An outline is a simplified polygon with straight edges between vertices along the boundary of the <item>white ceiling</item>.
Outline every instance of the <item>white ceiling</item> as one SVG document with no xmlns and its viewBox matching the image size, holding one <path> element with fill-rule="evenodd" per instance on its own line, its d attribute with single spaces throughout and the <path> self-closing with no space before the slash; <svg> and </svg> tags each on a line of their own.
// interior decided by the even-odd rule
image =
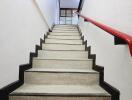
<svg viewBox="0 0 132 100">
<path fill-rule="evenodd" d="M 80 0 L 60 0 L 60 8 L 78 8 L 78 7 Z"/>
</svg>

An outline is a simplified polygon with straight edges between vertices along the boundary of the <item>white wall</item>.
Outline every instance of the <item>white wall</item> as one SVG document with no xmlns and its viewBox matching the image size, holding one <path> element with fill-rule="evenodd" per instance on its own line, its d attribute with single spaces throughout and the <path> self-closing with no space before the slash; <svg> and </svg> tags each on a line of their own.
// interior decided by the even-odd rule
<svg viewBox="0 0 132 100">
<path fill-rule="evenodd" d="M 80 0 L 60 0 L 60 8 L 78 8 Z"/>
<path fill-rule="evenodd" d="M 44 32 L 45 34 L 48 30 L 48 26 L 45 21 L 38 8 L 33 0 L 0 0 L 0 47 L 0 88 L 1 88 L 17 80 L 18 80 L 19 65 L 22 64 L 28 63 L 29 59 L 29 55 L 30 51 L 34 52 L 35 50 L 35 45 L 40 43 L 40 38 L 43 38 Z"/>
<path fill-rule="evenodd" d="M 59 24 L 60 11 L 60 9 L 59 0 L 57 0 L 56 5 L 56 9 L 55 13 L 56 15 L 55 20 L 55 24 Z"/>
<path fill-rule="evenodd" d="M 58 18 L 55 18 L 59 16 L 56 16 L 57 10 L 59 5 L 58 4 L 58 0 L 36 0 L 36 2 L 38 5 L 38 6 L 42 12 L 44 17 L 46 20 L 49 27 L 51 28 L 51 26 L 56 22 L 54 21 Z"/>
<path fill-rule="evenodd" d="M 83 19 L 80 19 L 79 24 L 85 37 L 88 41 L 88 46 L 91 45 L 92 47 L 92 52 L 93 54 L 97 54 L 97 62 L 96 60 L 97 65 L 99 65 L 104 66 L 105 70 L 105 81 L 114 86 L 115 87 L 120 90 L 121 94 L 121 100 L 131 100 L 132 98 L 132 57 L 130 56 L 129 49 L 127 45 L 114 45 L 114 40 L 113 36 L 110 35 L 94 25 L 93 25 L 89 23 L 84 23 Z M 121 31 L 129 34 L 132 35 L 132 1 L 130 0 L 85 0 L 83 9 L 82 10 L 82 14 L 95 20 L 102 23 L 112 27 Z"/>
</svg>

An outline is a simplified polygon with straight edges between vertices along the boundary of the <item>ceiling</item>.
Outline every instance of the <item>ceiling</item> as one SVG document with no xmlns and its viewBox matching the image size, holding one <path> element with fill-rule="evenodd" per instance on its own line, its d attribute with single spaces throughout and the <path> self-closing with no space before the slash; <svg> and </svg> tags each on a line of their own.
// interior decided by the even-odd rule
<svg viewBox="0 0 132 100">
<path fill-rule="evenodd" d="M 60 8 L 78 8 L 80 0 L 60 0 Z"/>
</svg>

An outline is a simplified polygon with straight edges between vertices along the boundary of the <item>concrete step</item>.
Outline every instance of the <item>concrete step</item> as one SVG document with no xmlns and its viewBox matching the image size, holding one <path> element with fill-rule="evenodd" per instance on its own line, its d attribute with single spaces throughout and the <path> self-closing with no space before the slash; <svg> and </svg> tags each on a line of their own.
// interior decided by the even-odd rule
<svg viewBox="0 0 132 100">
<path fill-rule="evenodd" d="M 73 30 L 75 31 L 71 30 L 52 30 L 52 32 L 58 32 L 71 33 L 75 33 L 79 31 L 77 30 Z"/>
<path fill-rule="evenodd" d="M 24 71 L 27 72 L 43 72 L 41 73 L 46 72 L 47 73 L 48 72 L 53 73 L 51 72 L 56 73 L 81 73 L 88 74 L 86 73 L 91 74 L 93 73 L 94 74 L 99 74 L 99 72 L 95 71 L 92 69 L 69 69 L 65 68 L 67 69 L 62 68 L 64 69 L 60 69 L 56 68 L 58 69 L 54 68 L 31 68 L 31 69 Z"/>
<path fill-rule="evenodd" d="M 68 71 L 70 70 L 61 69 L 63 70 L 52 69 L 48 70 L 50 69 L 39 69 L 39 67 L 37 71 L 37 69 L 33 69 L 27 70 L 24 74 L 24 82 L 28 84 L 38 84 L 38 85 L 40 84 L 47 85 L 45 84 L 50 85 L 90 85 L 99 84 L 99 73 L 95 71 L 91 70 L 84 71 L 80 70 L 73 70 L 75 69 Z"/>
<path fill-rule="evenodd" d="M 74 26 L 59 26 L 57 27 L 52 28 L 54 29 L 78 29 L 78 27 Z"/>
<path fill-rule="evenodd" d="M 68 32 L 70 33 L 62 32 L 51 32 L 48 34 L 56 36 L 80 36 L 79 32 L 73 33 L 75 32 Z"/>
<path fill-rule="evenodd" d="M 55 50 L 57 51 L 45 50 L 39 50 L 38 53 L 38 58 L 52 59 L 88 59 L 88 51 L 59 51 Z"/>
<path fill-rule="evenodd" d="M 111 96 L 104 90 L 98 85 L 86 86 L 87 85 L 82 86 L 78 85 L 42 85 L 28 84 L 24 84 L 24 85 L 20 87 L 20 88 L 16 90 L 12 93 L 10 94 L 9 99 L 12 100 L 111 100 Z"/>
<path fill-rule="evenodd" d="M 37 58 L 33 59 L 33 68 L 48 68 L 53 69 L 51 68 L 62 69 L 92 69 L 93 61 L 92 59 L 82 60 L 68 60 L 64 59 L 66 60 L 60 59 L 62 60 L 58 59 L 40 59 Z"/>
<path fill-rule="evenodd" d="M 42 45 L 42 49 L 45 50 L 74 50 L 72 51 L 77 50 L 83 50 L 84 52 L 85 48 L 85 45 L 74 45 L 60 44 L 46 44 L 46 43 Z"/>
<path fill-rule="evenodd" d="M 38 57 L 33 57 L 32 68 L 24 72 L 24 85 L 23 85 L 10 94 L 9 95 L 9 100 L 111 100 L 111 95 L 107 93 L 104 89 L 99 86 L 99 78 L 100 80 L 99 72 L 95 71 L 92 69 L 93 65 L 93 61 L 92 59 L 88 59 L 88 51 L 85 51 L 85 45 L 83 45 L 83 40 L 82 42 L 81 37 L 76 25 L 56 25 L 45 40 L 45 44 L 42 45 L 42 50 L 38 50 Z"/>
<path fill-rule="evenodd" d="M 60 44 L 68 44 L 75 45 L 73 44 L 77 45 L 79 44 L 82 45 L 83 43 L 83 41 L 81 40 L 66 40 L 54 39 L 45 39 L 45 43 Z"/>
<path fill-rule="evenodd" d="M 48 38 L 53 39 L 81 39 L 81 36 L 58 36 L 48 35 Z"/>
<path fill-rule="evenodd" d="M 74 29 L 78 30 L 78 28 L 76 27 L 55 27 L 52 29 L 72 29 L 70 30 Z"/>
<path fill-rule="evenodd" d="M 78 29 L 76 28 L 55 28 L 51 31 L 78 31 Z"/>
<path fill-rule="evenodd" d="M 75 25 L 57 25 L 53 27 L 55 28 L 59 28 L 57 27 L 62 28 L 68 27 L 73 28 L 77 28 L 77 26 Z"/>
</svg>

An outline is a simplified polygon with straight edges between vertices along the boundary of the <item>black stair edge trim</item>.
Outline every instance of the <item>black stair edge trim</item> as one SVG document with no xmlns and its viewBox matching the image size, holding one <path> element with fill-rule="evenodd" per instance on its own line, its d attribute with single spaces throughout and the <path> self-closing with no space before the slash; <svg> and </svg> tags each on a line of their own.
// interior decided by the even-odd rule
<svg viewBox="0 0 132 100">
<path fill-rule="evenodd" d="M 46 39 L 52 39 L 63 40 L 81 40 L 81 38 L 79 39 L 67 39 L 55 38 L 49 38 L 49 37 Z"/>
<path fill-rule="evenodd" d="M 84 94 L 80 93 L 71 94 L 67 93 L 41 93 L 43 94 L 39 93 L 40 94 L 32 93 L 18 93 L 14 94 L 11 94 L 11 96 L 48 96 L 61 97 L 111 97 L 109 95 L 101 94 L 96 95 L 90 94 L 84 93 L 86 94 L 82 93 Z"/>
<path fill-rule="evenodd" d="M 87 40 L 84 40 L 84 35 L 83 35 L 79 26 L 77 26 L 77 28 L 81 37 L 83 45 L 85 45 L 85 51 L 88 51 L 87 46 Z"/>
<path fill-rule="evenodd" d="M 81 39 L 64 39 L 52 38 L 48 38 L 47 36 L 47 39 L 59 40 L 70 40 L 77 41 L 77 40 L 81 41 Z"/>
<path fill-rule="evenodd" d="M 111 85 L 104 81 L 104 67 L 102 66 L 96 65 L 96 54 L 91 54 L 91 46 L 87 47 L 87 48 L 89 52 L 88 58 L 91 59 L 93 59 L 93 69 L 99 72 L 100 76 L 100 82 L 99 82 L 101 87 L 105 89 L 107 92 L 111 94 L 112 98 L 111 100 L 120 100 L 120 91 Z"/>
<path fill-rule="evenodd" d="M 100 79 L 99 82 L 100 86 L 106 90 L 110 95 L 111 93 L 112 98 L 111 96 L 111 100 L 120 100 L 120 91 L 111 85 L 104 81 L 104 67 L 102 66 L 96 65 L 96 54 L 91 54 L 91 46 L 87 47 L 87 40 L 84 40 L 84 35 L 83 35 L 79 26 L 77 26 L 78 29 L 80 33 L 81 37 L 83 41 L 83 43 L 85 46 L 85 50 L 88 51 L 88 59 L 92 59 L 93 61 L 93 68 L 94 70 L 99 72 Z"/>
<path fill-rule="evenodd" d="M 66 74 L 70 74 L 68 73 L 75 74 L 95 74 L 95 75 L 99 73 L 97 72 L 92 71 L 94 72 L 87 72 L 83 71 L 85 72 L 81 71 L 25 71 L 28 73 L 44 73 L 42 72 L 47 73 L 54 73 L 55 74 L 57 73 L 61 74 L 59 73 Z"/>
<path fill-rule="evenodd" d="M 82 10 L 84 3 L 85 0 L 80 0 L 78 7 L 77 13 L 78 12 L 80 12 Z"/>
<path fill-rule="evenodd" d="M 36 45 L 35 48 L 35 52 L 30 52 L 29 61 L 29 63 L 27 64 L 23 64 L 19 66 L 19 80 L 16 81 L 0 89 L 0 99 L 3 100 L 9 100 L 9 94 L 18 88 L 22 85 L 24 84 L 24 72 L 29 69 L 33 67 L 32 66 L 33 57 L 37 57 L 38 55 L 38 50 L 42 50 L 42 44 L 45 43 L 45 39 L 48 37 L 46 36 L 50 34 L 49 33 L 48 31 L 45 35 L 44 33 L 44 39 L 41 39 L 40 37 L 40 45 Z M 54 25 L 53 25 L 51 29 L 48 30 L 51 31 L 53 29 Z"/>
<path fill-rule="evenodd" d="M 55 25 L 54 22 L 51 27 L 50 29 L 49 27 L 49 32 L 53 32 L 52 31 Z"/>
<path fill-rule="evenodd" d="M 122 39 L 118 37 L 114 36 L 114 44 L 117 45 L 126 45 L 128 43 Z"/>
</svg>

